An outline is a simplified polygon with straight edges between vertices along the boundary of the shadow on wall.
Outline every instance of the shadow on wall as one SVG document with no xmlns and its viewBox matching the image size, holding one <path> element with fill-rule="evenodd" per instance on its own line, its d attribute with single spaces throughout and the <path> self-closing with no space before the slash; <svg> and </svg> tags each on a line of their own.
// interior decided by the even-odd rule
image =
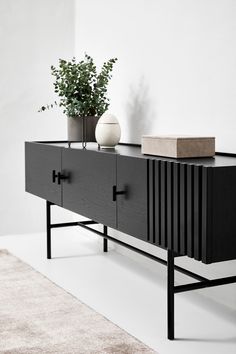
<svg viewBox="0 0 236 354">
<path fill-rule="evenodd" d="M 150 97 L 148 84 L 145 81 L 144 77 L 141 77 L 137 86 L 130 86 L 129 94 L 128 96 L 129 100 L 126 104 L 126 112 L 128 125 L 128 129 L 127 133 L 128 137 L 128 142 L 133 143 L 141 143 L 141 136 L 145 134 L 150 134 L 157 126 L 157 115 L 155 111 L 154 103 Z"/>
</svg>

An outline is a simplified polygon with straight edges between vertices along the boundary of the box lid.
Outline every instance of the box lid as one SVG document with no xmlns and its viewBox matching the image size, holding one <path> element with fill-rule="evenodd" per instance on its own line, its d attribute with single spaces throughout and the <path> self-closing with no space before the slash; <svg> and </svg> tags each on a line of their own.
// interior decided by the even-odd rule
<svg viewBox="0 0 236 354">
<path fill-rule="evenodd" d="M 142 135 L 142 138 L 158 139 L 175 140 L 198 140 L 211 139 L 215 139 L 215 137 L 204 136 L 200 136 L 182 135 Z"/>
</svg>

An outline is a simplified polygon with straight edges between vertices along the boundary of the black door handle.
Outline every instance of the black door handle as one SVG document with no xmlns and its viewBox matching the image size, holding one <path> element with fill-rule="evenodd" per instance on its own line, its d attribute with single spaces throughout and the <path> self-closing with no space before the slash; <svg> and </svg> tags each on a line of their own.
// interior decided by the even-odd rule
<svg viewBox="0 0 236 354">
<path fill-rule="evenodd" d="M 117 195 L 123 195 L 127 192 L 125 190 L 121 191 L 117 191 L 117 186 L 113 186 L 113 201 L 114 201 L 118 200 L 116 198 Z"/>
<path fill-rule="evenodd" d="M 60 185 L 61 184 L 61 180 L 69 180 L 69 175 L 70 174 L 66 175 L 60 172 L 58 172 L 58 184 Z"/>
<path fill-rule="evenodd" d="M 53 170 L 52 173 L 52 182 L 55 183 L 57 178 L 58 178 L 58 173 L 57 175 L 55 170 Z"/>
<path fill-rule="evenodd" d="M 55 183 L 56 183 L 56 178 L 57 180 L 58 185 L 62 184 L 61 183 L 61 180 L 69 180 L 69 175 L 66 175 L 60 172 L 56 173 L 56 172 L 54 169 L 52 172 L 52 182 Z"/>
</svg>

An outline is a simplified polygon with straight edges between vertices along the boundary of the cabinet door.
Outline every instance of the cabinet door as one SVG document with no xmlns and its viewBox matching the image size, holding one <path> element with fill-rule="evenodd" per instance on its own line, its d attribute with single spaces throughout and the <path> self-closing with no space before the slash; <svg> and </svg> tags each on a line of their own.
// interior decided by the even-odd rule
<svg viewBox="0 0 236 354">
<path fill-rule="evenodd" d="M 147 241 L 149 240 L 148 229 L 148 160 L 146 159 L 122 156 L 117 156 L 117 191 L 123 191 L 124 193 L 116 196 L 117 202 L 117 229 L 123 232 L 143 240 Z"/>
<path fill-rule="evenodd" d="M 63 184 L 63 207 L 64 207 L 72 211 L 114 228 L 116 227 L 116 204 L 112 200 L 112 188 L 116 180 L 116 155 L 100 152 L 85 150 L 67 149 L 63 149 L 62 154 L 62 160 L 63 172 L 69 176 L 69 180 L 65 180 Z"/>
<path fill-rule="evenodd" d="M 25 142 L 25 187 L 26 191 L 40 197 L 52 202 L 58 205 L 61 205 L 62 198 L 61 197 L 61 185 L 59 185 L 55 182 L 53 182 L 53 169 L 56 173 L 61 171 L 61 148 L 59 147 L 35 143 Z"/>
<path fill-rule="evenodd" d="M 207 168 L 203 168 L 203 190 L 205 190 L 206 202 L 206 207 L 203 214 L 202 222 L 204 229 L 202 243 L 202 254 L 204 263 L 210 263 L 231 260 L 236 260 L 236 182 L 236 166 L 221 166 L 223 167 Z"/>
</svg>

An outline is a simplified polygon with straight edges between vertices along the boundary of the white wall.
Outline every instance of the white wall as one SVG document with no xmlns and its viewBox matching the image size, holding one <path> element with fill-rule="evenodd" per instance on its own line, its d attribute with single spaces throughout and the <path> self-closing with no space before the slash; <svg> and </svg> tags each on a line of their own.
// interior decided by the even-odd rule
<svg viewBox="0 0 236 354">
<path fill-rule="evenodd" d="M 111 105 L 109 109 L 118 116 L 121 124 L 123 142 L 140 142 L 141 134 L 199 134 L 216 136 L 217 150 L 236 152 L 236 11 L 236 1 L 231 0 L 90 0 L 76 0 L 76 56 L 81 56 L 85 51 L 95 58 L 98 64 L 111 57 L 119 57 L 110 87 Z M 236 261 L 207 266 L 186 258 L 176 261 L 184 266 L 212 277 L 217 277 L 235 274 Z M 209 289 L 202 292 L 213 300 L 236 309 L 236 285 L 230 285 L 215 289 Z M 118 247 L 119 251 L 139 259 L 154 270 L 153 264 L 141 257 Z M 166 254 L 157 249 L 140 242 L 143 247 L 157 254 Z M 137 244 L 136 240 L 130 237 L 130 242 Z M 122 239 L 123 235 L 116 233 Z"/>
<path fill-rule="evenodd" d="M 236 117 L 236 2 L 232 0 L 159 0 L 77 0 L 76 45 L 76 54 L 81 55 L 85 50 L 101 62 L 107 58 L 118 56 L 118 61 L 111 86 L 111 108 L 119 117 L 122 127 L 122 142 L 140 142 L 140 136 L 144 133 L 173 133 L 214 135 L 217 139 L 217 150 L 236 151 L 236 141 L 235 137 Z"/>
<path fill-rule="evenodd" d="M 59 57 L 70 58 L 74 55 L 74 0 L 0 0 L 0 7 L 0 136 L 0 235 L 44 230 L 45 220 L 45 202 L 24 192 L 24 140 L 66 139 L 66 124 L 63 115 L 58 111 L 42 113 L 37 112 L 39 107 L 54 100 L 52 80 L 50 69 L 51 64 L 57 64 Z"/>
</svg>

